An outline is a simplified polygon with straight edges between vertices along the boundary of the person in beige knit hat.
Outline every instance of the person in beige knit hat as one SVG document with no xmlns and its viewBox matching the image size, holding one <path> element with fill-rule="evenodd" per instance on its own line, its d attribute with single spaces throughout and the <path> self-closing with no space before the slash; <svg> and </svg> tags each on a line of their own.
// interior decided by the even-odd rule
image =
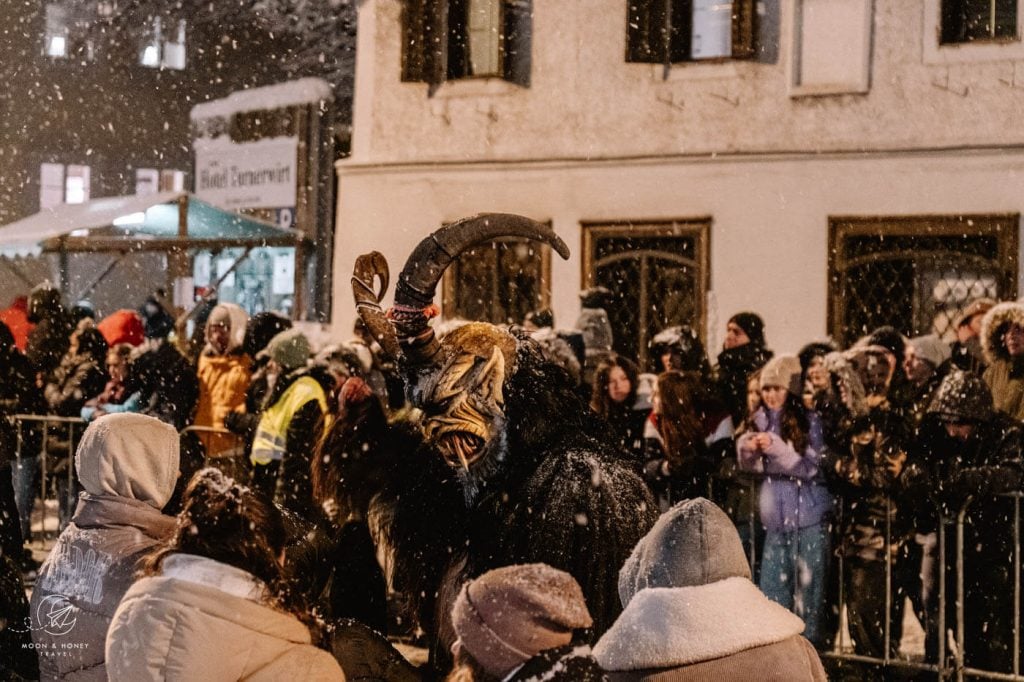
<svg viewBox="0 0 1024 682">
<path fill-rule="evenodd" d="M 448 679 L 463 682 L 513 681 L 542 676 L 546 681 L 571 680 L 583 682 L 605 679 L 603 674 L 590 656 L 589 646 L 573 644 L 577 631 L 591 627 L 592 621 L 579 585 L 571 575 L 543 563 L 502 567 L 488 572 L 464 585 L 452 608 L 453 627 L 458 638 L 453 647 L 457 666 Z"/>
<path fill-rule="evenodd" d="M 824 445 L 820 419 L 814 411 L 806 409 L 800 400 L 801 366 L 796 356 L 776 356 L 763 367 L 760 376 L 762 406 L 752 415 L 736 440 L 739 469 L 764 476 L 759 495 L 760 520 L 766 531 L 758 585 L 766 596 L 800 616 L 806 624 L 805 636 L 814 644 L 823 644 L 830 635 L 825 621 L 828 560 L 830 549 L 829 517 L 833 503 L 820 468 Z M 792 570 L 799 564 L 801 571 Z"/>
<path fill-rule="evenodd" d="M 953 325 L 956 335 L 956 339 L 951 345 L 951 363 L 962 370 L 982 374 L 986 368 L 987 364 L 982 347 L 982 341 L 981 330 L 983 318 L 998 303 L 990 298 L 978 298 L 967 305 L 955 320 Z"/>
</svg>

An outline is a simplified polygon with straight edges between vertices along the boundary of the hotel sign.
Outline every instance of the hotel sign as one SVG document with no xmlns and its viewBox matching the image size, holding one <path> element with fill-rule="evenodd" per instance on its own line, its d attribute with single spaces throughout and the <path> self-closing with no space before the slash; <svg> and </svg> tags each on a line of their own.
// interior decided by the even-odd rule
<svg viewBox="0 0 1024 682">
<path fill-rule="evenodd" d="M 199 139 L 194 142 L 196 194 L 199 198 L 228 209 L 292 207 L 296 205 L 298 142 L 296 137 L 280 137 L 245 143 L 237 143 L 220 139 L 211 140 Z"/>
</svg>

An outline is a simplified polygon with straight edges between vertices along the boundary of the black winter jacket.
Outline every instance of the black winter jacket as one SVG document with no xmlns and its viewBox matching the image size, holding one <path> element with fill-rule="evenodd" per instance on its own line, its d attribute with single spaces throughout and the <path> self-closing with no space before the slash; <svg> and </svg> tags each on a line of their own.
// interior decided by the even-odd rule
<svg viewBox="0 0 1024 682">
<path fill-rule="evenodd" d="M 10 464 L 17 450 L 18 427 L 6 419 L 10 414 L 35 414 L 45 412 L 41 390 L 35 385 L 35 369 L 24 355 L 11 344 L 7 349 L 0 351 L 0 469 Z M 39 446 L 38 430 L 31 424 L 22 425 L 22 452 L 27 455 L 37 453 Z"/>
<path fill-rule="evenodd" d="M 740 346 L 722 351 L 718 356 L 718 364 L 715 370 L 718 391 L 721 399 L 725 404 L 735 424 L 740 424 L 747 415 L 746 389 L 750 375 L 762 367 L 774 356 L 772 351 L 754 343 L 748 343 Z"/>
<path fill-rule="evenodd" d="M 823 469 L 832 491 L 840 497 L 842 504 L 842 551 L 846 557 L 870 561 L 883 561 L 886 549 L 895 554 L 908 534 L 906 513 L 901 514 L 901 494 L 904 489 L 903 471 L 911 448 L 913 434 L 909 416 L 885 401 L 873 407 L 862 417 L 840 419 L 832 423 L 846 425 L 845 431 L 833 435 L 832 446 L 823 459 Z"/>
<path fill-rule="evenodd" d="M 199 386 L 196 370 L 181 353 L 166 341 L 161 341 L 147 347 L 140 347 L 139 354 L 133 358 L 128 376 L 125 382 L 125 392 L 129 395 L 140 391 L 140 411 L 170 424 L 180 431 L 191 423 L 198 400 Z"/>
</svg>

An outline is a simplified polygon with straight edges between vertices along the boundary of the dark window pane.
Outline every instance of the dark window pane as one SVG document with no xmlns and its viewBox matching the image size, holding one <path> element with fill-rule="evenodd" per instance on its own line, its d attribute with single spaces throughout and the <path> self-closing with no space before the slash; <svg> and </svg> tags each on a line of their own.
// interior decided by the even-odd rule
<svg viewBox="0 0 1024 682">
<path fill-rule="evenodd" d="M 627 45 L 626 62 L 664 63 L 666 56 L 666 32 L 668 28 L 668 21 L 666 15 L 669 0 L 627 0 Z"/>
<path fill-rule="evenodd" d="M 452 289 L 448 297 L 448 306 L 445 311 L 446 316 L 497 323 L 520 323 L 528 312 L 545 306 L 548 298 L 544 282 L 542 247 L 526 240 L 502 240 L 479 246 L 465 252 L 452 264 L 448 281 Z"/>
<path fill-rule="evenodd" d="M 648 342 L 659 331 L 669 325 L 688 324 L 697 329 L 702 327 L 703 305 L 702 277 L 697 264 L 698 260 L 699 237 L 692 234 L 664 234 L 663 229 L 639 229 L 635 235 L 601 235 L 594 238 L 592 248 L 594 267 L 592 277 L 594 284 L 604 286 L 612 292 L 612 302 L 607 311 L 612 327 L 616 332 L 613 339 L 613 348 L 619 353 L 638 361 L 644 371 L 656 371 L 648 354 Z"/>
<path fill-rule="evenodd" d="M 1017 0 L 943 0 L 941 14 L 941 43 L 956 43 L 1005 38 L 1014 38 L 1017 34 Z"/>
<path fill-rule="evenodd" d="M 627 4 L 627 62 L 676 63 L 702 59 L 738 58 L 745 59 L 755 56 L 756 14 L 755 0 L 630 0 Z"/>
</svg>

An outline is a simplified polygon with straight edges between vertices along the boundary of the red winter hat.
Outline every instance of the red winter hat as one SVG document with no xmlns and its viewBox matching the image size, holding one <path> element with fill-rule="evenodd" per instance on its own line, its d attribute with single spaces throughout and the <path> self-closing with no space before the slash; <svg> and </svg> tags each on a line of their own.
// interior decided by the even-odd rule
<svg viewBox="0 0 1024 682">
<path fill-rule="evenodd" d="M 110 347 L 120 343 L 127 343 L 133 346 L 139 346 L 144 341 L 144 326 L 140 315 L 135 311 L 128 309 L 121 309 L 108 316 L 96 325 Z"/>
<path fill-rule="evenodd" d="M 490 571 L 464 585 L 452 609 L 453 626 L 464 650 L 490 675 L 501 678 L 539 653 L 570 644 L 575 629 L 591 627 L 592 623 L 580 586 L 570 574 L 542 563 L 504 567 Z"/>
</svg>

